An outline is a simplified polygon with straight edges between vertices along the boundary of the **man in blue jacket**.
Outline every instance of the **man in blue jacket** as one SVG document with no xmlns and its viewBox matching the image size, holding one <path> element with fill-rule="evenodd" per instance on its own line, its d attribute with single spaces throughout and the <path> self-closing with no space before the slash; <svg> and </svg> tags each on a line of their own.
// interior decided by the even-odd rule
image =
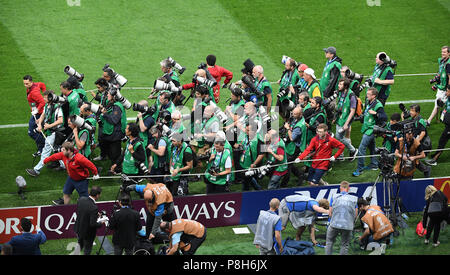
<svg viewBox="0 0 450 275">
<path fill-rule="evenodd" d="M 23 230 L 23 234 L 12 237 L 8 243 L 13 247 L 13 255 L 41 255 L 40 244 L 46 243 L 46 235 L 38 228 L 36 229 L 37 233 L 33 235 L 31 232 L 32 224 L 30 220 L 26 218 L 22 218 L 20 222 L 21 229 Z"/>
</svg>

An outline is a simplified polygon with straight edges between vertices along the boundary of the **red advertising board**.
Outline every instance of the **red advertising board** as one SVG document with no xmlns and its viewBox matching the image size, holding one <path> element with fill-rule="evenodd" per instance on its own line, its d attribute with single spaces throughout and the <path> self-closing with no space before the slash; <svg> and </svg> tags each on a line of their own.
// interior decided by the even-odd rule
<svg viewBox="0 0 450 275">
<path fill-rule="evenodd" d="M 35 231 L 36 227 L 39 223 L 39 207 L 28 207 L 26 208 L 16 208 L 0 209 L 0 243 L 4 243 L 7 242 L 14 236 L 21 234 L 22 232 L 20 225 L 20 220 L 25 217 L 31 220 L 32 224 L 32 231 Z"/>
<path fill-rule="evenodd" d="M 434 186 L 439 190 L 443 192 L 450 201 L 450 178 L 442 178 L 440 179 L 435 179 L 434 182 Z"/>
</svg>

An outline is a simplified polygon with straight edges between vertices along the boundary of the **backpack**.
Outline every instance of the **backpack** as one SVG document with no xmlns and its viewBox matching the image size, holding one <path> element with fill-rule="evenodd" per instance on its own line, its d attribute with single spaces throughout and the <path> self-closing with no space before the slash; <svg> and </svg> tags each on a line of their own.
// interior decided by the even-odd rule
<svg viewBox="0 0 450 275">
<path fill-rule="evenodd" d="M 355 113 L 356 116 L 359 117 L 363 114 L 363 105 L 361 99 L 358 97 L 356 97 L 357 103 Z"/>
</svg>

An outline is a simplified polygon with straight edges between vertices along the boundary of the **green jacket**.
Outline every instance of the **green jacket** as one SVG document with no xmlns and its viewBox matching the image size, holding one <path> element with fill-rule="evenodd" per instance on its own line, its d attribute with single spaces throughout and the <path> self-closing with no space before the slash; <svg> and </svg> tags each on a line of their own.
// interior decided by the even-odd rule
<svg viewBox="0 0 450 275">
<path fill-rule="evenodd" d="M 226 170 L 225 165 L 227 158 L 231 158 L 232 160 L 232 155 L 229 149 L 225 148 L 224 149 L 224 150 L 218 159 L 217 154 L 217 152 L 215 152 L 215 158 L 209 166 L 210 167 L 214 164 L 219 168 L 219 172 L 222 172 Z M 205 173 L 205 178 L 210 182 L 214 184 L 220 185 L 224 185 L 226 184 L 228 175 L 214 176 L 209 173 L 209 168 Z"/>
<path fill-rule="evenodd" d="M 376 123 L 376 115 L 369 114 L 369 110 L 378 111 L 379 108 L 383 108 L 383 106 L 381 102 L 377 99 L 375 99 L 375 101 L 370 104 L 367 105 L 363 114 L 364 115 L 364 119 L 363 124 L 361 129 L 361 133 L 364 134 L 369 135 L 369 136 L 373 134 L 373 128 Z"/>
</svg>

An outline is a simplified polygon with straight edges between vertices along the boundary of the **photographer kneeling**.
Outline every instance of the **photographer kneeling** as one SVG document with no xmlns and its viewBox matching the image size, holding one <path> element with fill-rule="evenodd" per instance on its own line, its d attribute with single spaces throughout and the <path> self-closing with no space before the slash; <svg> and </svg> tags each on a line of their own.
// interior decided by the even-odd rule
<svg viewBox="0 0 450 275">
<path fill-rule="evenodd" d="M 232 163 L 232 152 L 228 149 L 225 148 L 225 139 L 216 138 L 214 142 L 214 148 L 212 151 L 207 170 L 205 171 L 205 175 L 204 179 L 206 184 L 206 194 L 219 193 L 223 193 L 227 191 L 227 186 L 229 183 L 229 178 L 231 173 Z"/>
</svg>

